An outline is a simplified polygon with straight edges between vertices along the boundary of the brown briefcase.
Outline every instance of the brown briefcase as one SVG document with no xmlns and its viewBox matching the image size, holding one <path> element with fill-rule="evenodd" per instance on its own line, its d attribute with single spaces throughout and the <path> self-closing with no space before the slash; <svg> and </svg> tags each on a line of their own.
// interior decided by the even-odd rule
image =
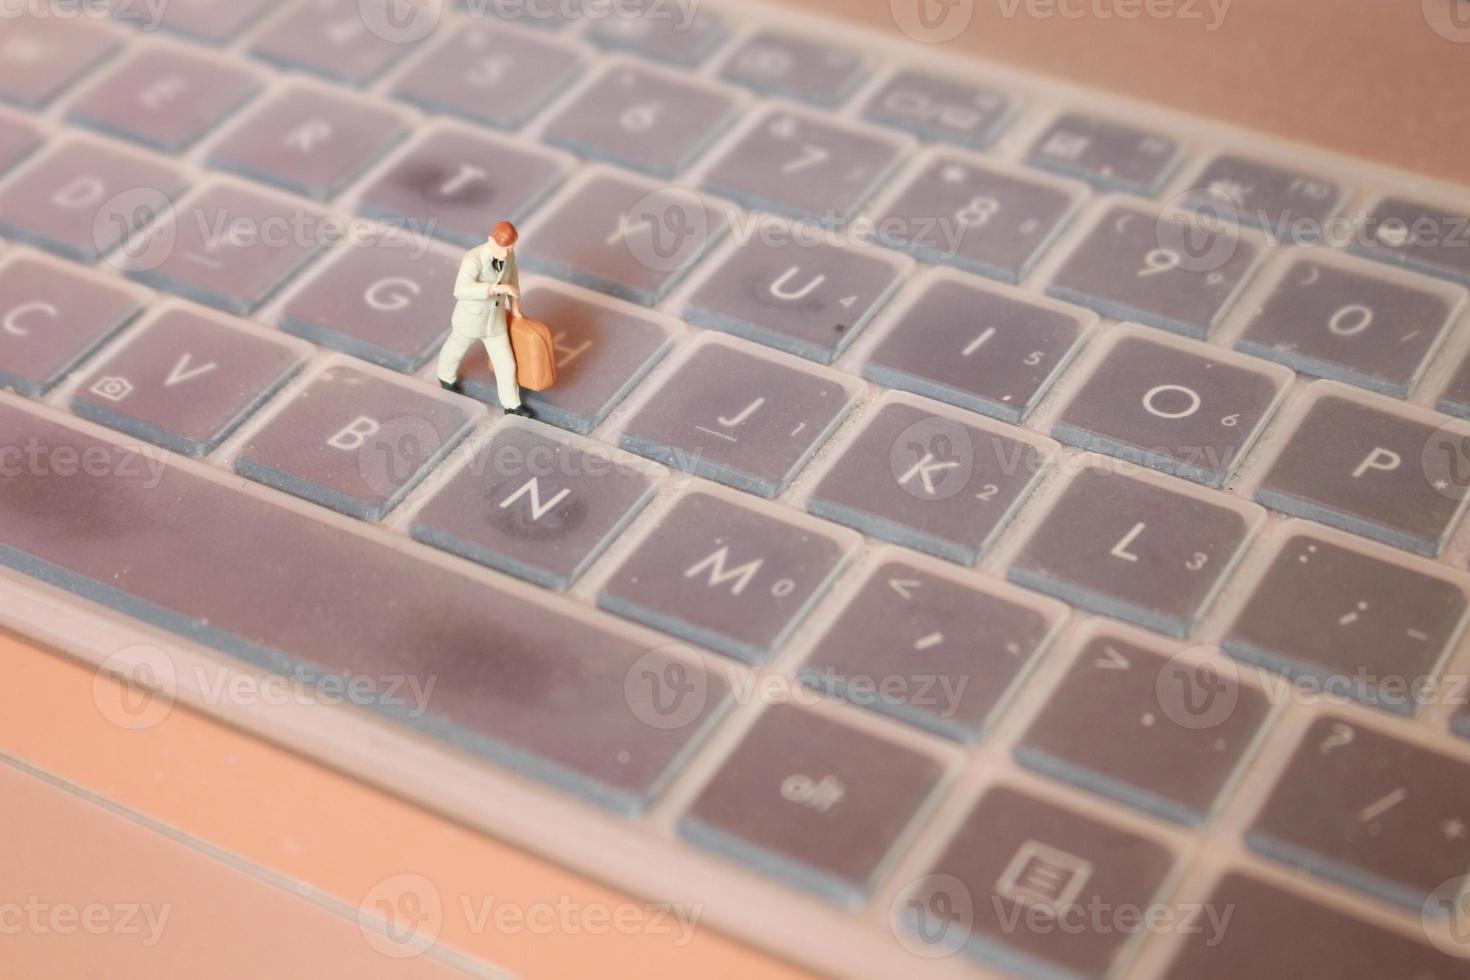
<svg viewBox="0 0 1470 980">
<path fill-rule="evenodd" d="M 543 323 L 516 314 L 510 321 L 509 332 L 517 367 L 517 379 L 519 386 L 532 391 L 543 391 L 556 383 L 556 360 L 554 346 L 550 329 Z"/>
</svg>

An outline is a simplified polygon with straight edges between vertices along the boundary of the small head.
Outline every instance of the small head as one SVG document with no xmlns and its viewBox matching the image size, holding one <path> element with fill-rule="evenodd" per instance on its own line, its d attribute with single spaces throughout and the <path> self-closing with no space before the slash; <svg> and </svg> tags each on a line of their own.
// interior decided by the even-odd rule
<svg viewBox="0 0 1470 980">
<path fill-rule="evenodd" d="M 512 250 L 518 239 L 518 232 L 515 226 L 509 221 L 501 221 L 493 229 L 487 241 L 487 245 L 493 258 L 499 260 L 505 260 Z"/>
</svg>

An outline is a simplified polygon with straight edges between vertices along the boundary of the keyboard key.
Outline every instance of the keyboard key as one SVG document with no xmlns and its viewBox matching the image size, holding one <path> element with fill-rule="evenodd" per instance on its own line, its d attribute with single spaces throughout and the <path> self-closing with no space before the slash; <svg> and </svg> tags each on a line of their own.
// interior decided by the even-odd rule
<svg viewBox="0 0 1470 980">
<path fill-rule="evenodd" d="M 403 239 L 363 245 L 348 245 L 336 251 L 325 264 L 289 301 L 281 316 L 281 328 L 317 343 L 397 371 L 411 374 L 424 366 L 438 351 L 448 333 L 455 302 L 452 294 L 460 258 L 420 240 Z"/>
<path fill-rule="evenodd" d="M 665 3 L 660 0 L 622 0 L 609 9 L 605 17 L 588 16 L 587 38 L 602 47 L 635 53 L 644 57 L 691 67 L 702 61 L 724 40 L 726 33 L 723 20 L 700 5 L 682 5 Z"/>
<path fill-rule="evenodd" d="M 947 937 L 950 928 L 959 930 L 969 952 L 1019 975 L 1054 977 L 1110 977 L 1123 950 L 1144 927 L 1142 922 L 1127 923 L 1109 915 L 1098 921 L 1088 909 L 1149 909 L 1170 871 L 1173 856 L 1156 842 L 1062 809 L 1006 786 L 989 789 L 970 813 L 947 848 L 904 905 L 910 924 L 921 943 L 929 936 Z M 954 901 L 967 895 L 969 902 Z"/>
<path fill-rule="evenodd" d="M 214 45 L 223 45 L 258 21 L 265 12 L 275 6 L 279 0 L 169 0 L 156 15 L 157 25 L 163 29 Z M 140 11 L 147 7 L 137 3 L 136 8 Z M 119 11 L 114 10 L 114 18 L 119 18 Z M 150 13 L 149 20 L 155 19 Z"/>
<path fill-rule="evenodd" d="M 1237 154 L 1223 153 L 1213 158 L 1190 183 L 1189 201 L 1219 216 L 1265 230 L 1279 241 L 1305 245 L 1318 243 L 1345 196 L 1343 188 L 1334 181 Z"/>
<path fill-rule="evenodd" d="M 1470 975 L 1464 960 L 1444 955 L 1395 931 L 1383 929 L 1245 875 L 1234 873 L 1226 876 L 1203 905 L 1211 915 L 1202 916 L 1196 930 L 1186 935 L 1167 972 L 1168 980 L 1239 980 L 1245 978 L 1333 977 L 1337 980 L 1383 980 L 1387 978 L 1461 980 Z"/>
<path fill-rule="evenodd" d="M 40 397 L 97 347 L 140 312 L 145 298 L 116 282 L 70 266 L 13 252 L 0 267 L 0 384 L 29 397 Z"/>
<path fill-rule="evenodd" d="M 1416 713 L 1422 680 L 1433 677 L 1463 629 L 1467 606 L 1465 590 L 1426 563 L 1391 562 L 1303 527 L 1293 528 L 1230 629 L 1223 647 L 1238 659 L 1310 681 L 1335 697 L 1352 697 L 1371 705 L 1407 715 Z"/>
<path fill-rule="evenodd" d="M 1262 250 L 1255 240 L 1230 226 L 1171 212 L 1160 214 L 1118 203 L 1104 212 L 1057 272 L 1047 290 L 1050 295 L 1094 309 L 1105 317 L 1139 322 L 1201 339 L 1209 334 L 1250 275 Z"/>
<path fill-rule="evenodd" d="M 541 421 L 585 435 L 592 432 L 667 352 L 671 342 L 669 329 L 644 311 L 610 301 L 595 301 L 569 287 L 547 280 L 522 283 L 526 311 L 550 326 L 557 359 L 557 384 L 544 392 L 522 391 L 523 398 Z M 497 388 L 487 358 L 474 358 L 460 369 L 465 394 L 491 404 L 498 404 Z"/>
<path fill-rule="evenodd" d="M 1470 419 L 1470 352 L 1462 356 L 1453 374 L 1441 393 L 1435 407 L 1440 412 L 1464 419 Z"/>
<path fill-rule="evenodd" d="M 877 227 L 880 240 L 894 248 L 905 249 L 926 262 L 951 265 L 1007 282 L 1018 282 L 1069 221 L 1082 191 L 1067 184 L 1021 175 L 963 157 L 945 154 L 936 156 L 909 180 L 895 200 L 885 206 Z"/>
<path fill-rule="evenodd" d="M 933 408 L 906 396 L 888 396 L 843 450 L 814 491 L 806 507 L 813 513 L 885 540 L 966 565 L 973 565 L 1003 528 L 1047 464 L 1055 445 L 1013 429 L 985 423 L 969 424 L 958 420 L 954 413 L 936 414 Z"/>
<path fill-rule="evenodd" d="M 71 103 L 67 111 L 68 119 L 120 138 L 130 139 L 164 152 L 178 152 L 192 145 L 261 91 L 260 76 L 254 72 L 233 66 L 214 54 L 200 58 L 171 48 L 144 48 L 135 56 L 106 72 Z"/>
<path fill-rule="evenodd" d="M 209 149 L 209 165 L 273 185 L 324 202 L 335 196 L 407 134 L 406 118 L 399 112 L 326 89 L 294 83 L 253 108 L 238 125 Z"/>
<path fill-rule="evenodd" d="M 484 413 L 482 408 L 462 398 L 358 369 L 342 360 L 325 368 L 250 434 L 234 462 L 235 471 L 249 478 L 368 522 L 382 519 L 432 467 L 442 461 Z"/>
<path fill-rule="evenodd" d="M 1091 370 L 1052 426 L 1051 435 L 1066 443 L 1133 462 L 1216 488 L 1222 485 L 1255 440 L 1294 377 L 1293 373 L 1226 353 L 1213 346 L 1169 337 L 1147 329 L 1124 326 L 1110 332 L 1099 363 Z"/>
<path fill-rule="evenodd" d="M 729 209 L 693 191 L 666 186 L 608 170 L 594 169 L 579 183 L 545 210 L 519 252 L 523 268 L 548 274 L 642 305 L 655 305 L 727 233 L 734 218 Z"/>
<path fill-rule="evenodd" d="M 704 188 L 756 210 L 765 210 L 834 226 L 846 224 L 873 192 L 879 188 L 897 164 L 905 147 L 900 140 L 848 125 L 833 117 L 819 117 L 778 108 L 769 109 L 713 165 L 704 178 Z"/>
<path fill-rule="evenodd" d="M 948 143 L 975 150 L 987 146 L 1010 117 L 1013 107 L 1011 97 L 987 87 L 945 76 L 917 70 L 902 70 L 893 75 L 870 99 L 864 112 L 868 120 L 905 130 L 929 141 Z"/>
<path fill-rule="evenodd" d="M 0 39 L 0 100 L 30 109 L 39 109 L 117 50 L 120 41 L 113 31 L 80 17 L 18 16 L 13 13 L 6 17 L 4 35 Z"/>
<path fill-rule="evenodd" d="M 1155 194 L 1174 171 L 1183 156 L 1182 146 L 1171 137 L 1095 116 L 1069 112 L 1058 117 L 1033 144 L 1027 158 L 1029 164 L 1065 175 L 1082 179 L 1102 190 L 1127 192 L 1147 196 Z"/>
<path fill-rule="evenodd" d="M 722 75 L 726 80 L 747 86 L 763 94 L 793 99 L 826 107 L 835 107 L 846 99 L 867 74 L 868 64 L 860 53 L 782 31 L 762 30 L 747 38 L 737 46 L 724 64 Z"/>
<path fill-rule="evenodd" d="M 165 215 L 171 201 L 183 191 L 186 181 L 178 171 L 147 158 L 90 142 L 67 140 L 50 145 L 0 190 L 0 233 L 85 264 L 93 264 L 126 241 L 130 251 L 153 233 L 137 234 L 145 224 Z"/>
<path fill-rule="evenodd" d="M 980 738 L 996 705 L 1061 623 L 1065 608 L 1004 585 L 968 578 L 962 580 L 927 563 L 895 558 L 878 565 L 843 608 L 802 667 L 799 675 L 805 682 L 851 701 L 955 740 L 969 742 Z"/>
<path fill-rule="evenodd" d="M 435 113 L 444 113 L 505 130 L 516 130 L 529 121 L 584 70 L 583 60 L 576 50 L 566 45 L 476 23 L 461 26 L 426 52 L 394 83 L 394 95 Z"/>
<path fill-rule="evenodd" d="M 414 43 L 428 33 L 419 30 L 418 17 L 432 15 L 434 7 L 427 5 L 402 24 L 404 11 L 395 11 L 391 5 L 396 0 L 309 0 L 296 6 L 291 13 L 277 20 L 253 42 L 250 53 L 284 69 L 298 70 L 353 85 L 367 85 L 411 50 Z"/>
<path fill-rule="evenodd" d="M 647 504 L 656 489 L 652 473 L 636 469 L 602 444 L 553 438 L 544 427 L 508 418 L 414 517 L 410 532 L 416 539 L 547 588 L 566 589 Z"/>
<path fill-rule="evenodd" d="M 556 0 L 552 2 L 538 2 L 529 0 L 456 0 L 456 6 L 463 9 L 469 17 L 479 19 L 496 18 L 529 27 L 551 31 L 563 30 L 589 15 L 585 9 L 584 0 Z M 615 13 L 621 8 L 616 6 L 608 7 L 604 4 L 603 8 Z"/>
<path fill-rule="evenodd" d="M 8 170 L 40 147 L 42 140 L 41 132 L 20 117 L 5 113 L 0 113 L 0 175 Z"/>
<path fill-rule="evenodd" d="M 881 340 L 862 369 L 864 376 L 880 385 L 909 391 L 1012 423 L 1019 423 L 1041 398 L 1072 355 L 1085 331 L 1097 321 L 1092 313 L 953 273 L 935 272 L 926 276 L 915 301 L 902 312 L 887 335 Z"/>
<path fill-rule="evenodd" d="M 682 314 L 689 322 L 741 336 L 824 364 L 831 363 L 888 302 L 913 265 L 882 250 L 807 241 L 800 230 L 781 219 L 768 219 L 724 258 L 689 299 Z"/>
<path fill-rule="evenodd" d="M 179 453 L 197 457 L 206 455 L 298 371 L 312 353 L 307 345 L 183 309 L 172 309 L 153 319 L 131 335 L 123 347 L 110 351 L 81 382 L 71 401 L 72 409 L 81 416 Z"/>
<path fill-rule="evenodd" d="M 789 704 L 768 707 L 678 822 L 682 834 L 700 845 L 838 903 L 855 907 L 864 902 L 886 858 L 925 809 L 941 779 L 944 767 L 937 761 Z"/>
<path fill-rule="evenodd" d="M 1055 596 L 1084 609 L 1134 623 L 1171 636 L 1189 635 L 1265 515 L 1260 509 L 1221 494 L 1187 490 L 1185 485 L 1117 473 L 1096 464 L 1077 473 L 1025 544 L 1009 571 L 1010 580 Z"/>
<path fill-rule="evenodd" d="M 1442 884 L 1465 873 L 1470 856 L 1470 767 L 1451 757 L 1433 752 L 1337 717 L 1327 716 L 1316 721 L 1305 735 L 1246 837 L 1250 847 L 1275 859 L 1419 911 Z"/>
<path fill-rule="evenodd" d="M 777 649 L 828 587 L 859 543 L 857 535 L 811 522 L 785 510 L 760 509 L 700 490 L 682 496 L 604 585 L 597 599 L 600 607 L 715 651 L 753 663 L 764 661 Z"/>
<path fill-rule="evenodd" d="M 1320 381 L 1312 388 L 1316 396 L 1296 425 L 1285 448 L 1257 488 L 1255 498 L 1272 509 L 1303 517 L 1427 556 L 1437 556 L 1470 501 L 1470 474 L 1461 473 L 1458 456 L 1445 464 L 1433 456 L 1436 448 L 1454 454 L 1456 440 L 1464 439 L 1470 430 L 1445 428 L 1446 438 L 1438 438 L 1434 416 L 1402 409 L 1394 402 L 1351 397 L 1349 391 Z"/>
<path fill-rule="evenodd" d="M 1018 761 L 1035 770 L 1171 820 L 1193 826 L 1203 823 L 1221 792 L 1234 776 L 1267 719 L 1271 706 L 1262 691 L 1240 683 L 1234 672 L 1219 670 L 1206 659 L 1190 659 L 1129 640 L 1109 627 L 1082 647 L 1014 750 Z"/>
<path fill-rule="evenodd" d="M 1406 267 L 1416 271 L 1470 285 L 1470 217 L 1416 201 L 1391 196 L 1380 199 L 1367 215 L 1352 250 L 1373 259 Z"/>
<path fill-rule="evenodd" d="M 175 208 L 172 217 L 122 263 L 125 272 L 144 283 L 239 316 L 248 315 L 278 291 L 280 287 L 314 259 L 334 235 L 333 218 L 283 199 L 227 184 L 217 184 L 197 193 Z"/>
<path fill-rule="evenodd" d="M 736 117 L 738 102 L 735 95 L 722 88 L 648 66 L 633 64 L 611 65 L 598 79 L 575 95 L 570 103 L 549 123 L 541 136 L 545 141 L 591 159 L 602 160 L 667 179 L 682 173 Z"/>
<path fill-rule="evenodd" d="M 1314 260 L 1296 256 L 1280 266 L 1264 302 L 1251 315 L 1236 348 L 1280 363 L 1307 374 L 1334 379 L 1397 397 L 1406 397 L 1466 303 L 1464 290 L 1428 280 L 1383 274 L 1365 263 Z"/>
<path fill-rule="evenodd" d="M 364 680 L 387 688 L 385 696 L 366 706 L 383 716 L 621 812 L 637 813 L 657 794 L 728 702 L 725 682 L 650 636 L 617 629 L 609 619 L 497 579 L 425 560 L 420 548 L 361 534 L 340 520 L 327 520 L 186 463 L 140 458 L 134 445 L 81 433 L 17 401 L 0 398 L 0 445 L 23 445 L 34 438 L 46 458 L 108 458 L 116 465 L 60 474 L 46 467 L 0 476 L 0 563 L 265 668 L 298 676 Z M 405 705 L 404 689 L 432 692 L 426 703 Z M 666 675 L 679 678 L 675 692 L 658 682 Z"/>
<path fill-rule="evenodd" d="M 622 447 L 687 472 L 771 499 L 780 494 L 845 417 L 856 396 L 856 385 L 840 375 L 811 369 L 739 346 L 711 339 L 698 345 L 630 419 L 620 437 Z"/>
</svg>

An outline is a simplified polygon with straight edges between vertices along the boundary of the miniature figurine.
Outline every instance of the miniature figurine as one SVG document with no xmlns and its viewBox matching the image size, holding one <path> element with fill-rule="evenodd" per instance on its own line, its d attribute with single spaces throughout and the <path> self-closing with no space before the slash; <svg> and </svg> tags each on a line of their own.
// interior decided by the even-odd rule
<svg viewBox="0 0 1470 980">
<path fill-rule="evenodd" d="M 452 319 L 452 331 L 441 349 L 438 364 L 438 376 L 444 389 L 463 394 L 458 372 L 463 358 L 478 339 L 484 344 L 495 376 L 499 403 L 508 415 L 534 418 L 532 411 L 523 404 L 517 377 L 517 363 L 510 336 L 509 322 L 512 316 L 519 316 L 520 290 L 514 247 L 519 237 L 516 227 L 508 221 L 501 221 L 495 226 L 485 244 L 467 252 L 461 263 L 454 289 L 457 304 Z"/>
</svg>

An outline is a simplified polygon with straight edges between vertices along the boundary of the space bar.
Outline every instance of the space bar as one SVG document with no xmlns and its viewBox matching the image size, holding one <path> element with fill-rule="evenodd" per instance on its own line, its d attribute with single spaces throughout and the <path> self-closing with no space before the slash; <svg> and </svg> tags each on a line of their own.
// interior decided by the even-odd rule
<svg viewBox="0 0 1470 980">
<path fill-rule="evenodd" d="M 631 813 L 646 805 L 726 700 L 720 679 L 681 659 L 672 673 L 699 701 L 670 707 L 659 679 L 672 662 L 652 644 L 595 623 L 596 613 L 577 613 L 563 600 L 537 601 L 422 559 L 409 541 L 398 546 L 312 515 L 204 475 L 199 465 L 107 437 L 0 393 L 0 564 L 271 670 L 319 680 L 326 676 L 374 691 L 367 707 L 611 807 Z"/>
</svg>

